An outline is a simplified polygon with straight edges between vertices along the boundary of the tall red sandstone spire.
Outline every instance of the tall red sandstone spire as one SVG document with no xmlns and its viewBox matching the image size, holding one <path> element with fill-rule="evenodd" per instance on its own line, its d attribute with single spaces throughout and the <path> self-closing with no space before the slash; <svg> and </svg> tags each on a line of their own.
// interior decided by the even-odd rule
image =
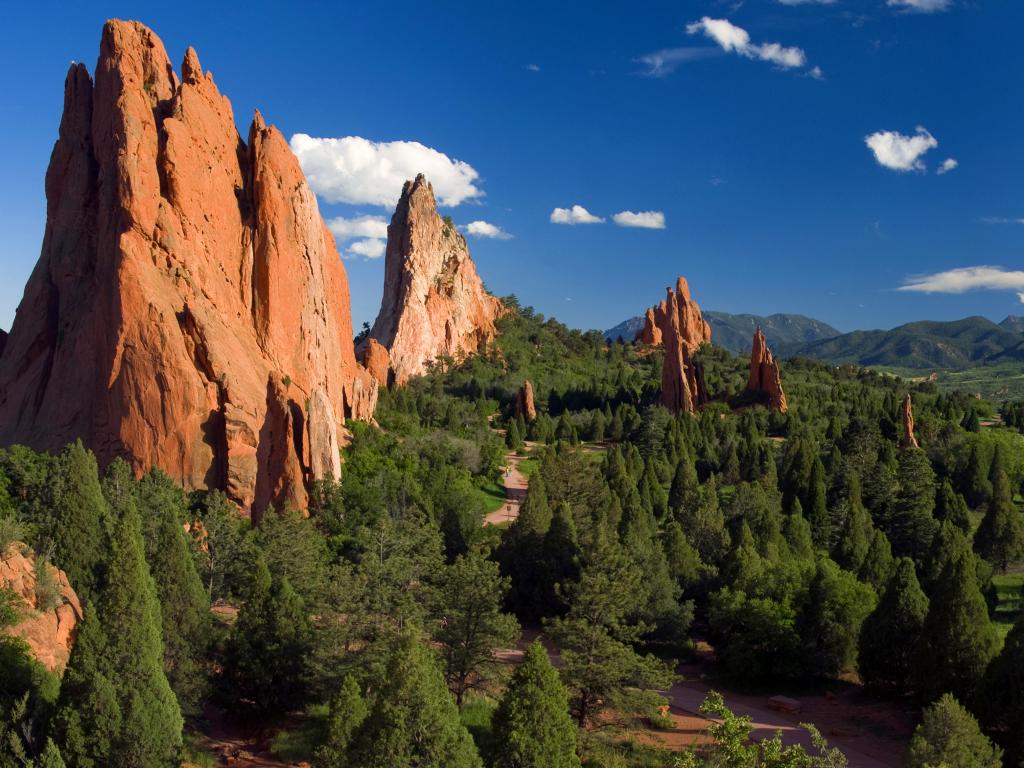
<svg viewBox="0 0 1024 768">
<path fill-rule="evenodd" d="M 110 21 L 104 26 L 94 82 L 83 64 L 73 64 L 66 79 L 64 113 L 46 177 L 47 221 L 41 255 L 31 277 L 0 360 L 0 445 L 16 442 L 51 451 L 80 436 L 103 462 L 126 455 L 138 472 L 158 465 L 187 488 L 222 488 L 239 503 L 260 513 L 267 503 L 305 505 L 307 481 L 337 472 L 346 418 L 371 418 L 377 387 L 354 358 L 347 277 L 313 195 L 283 136 L 256 114 L 245 142 L 237 133 L 231 106 L 189 48 L 178 79 L 158 36 L 138 22 Z"/>
<path fill-rule="evenodd" d="M 918 448 L 919 444 L 914 432 L 914 420 L 911 395 L 908 391 L 902 403 L 902 412 L 904 433 L 899 446 L 904 449 L 914 448 Z"/>
<path fill-rule="evenodd" d="M 388 230 L 383 298 L 378 315 L 369 336 L 386 350 L 390 364 L 388 377 L 397 386 L 425 372 L 429 363 L 440 357 L 458 358 L 481 351 L 496 334 L 495 321 L 502 311 L 501 302 L 486 292 L 471 258 L 465 239 L 450 222 L 439 215 L 431 185 L 422 174 L 405 184 Z M 370 348 L 369 340 L 360 348 L 364 361 Z"/>
<path fill-rule="evenodd" d="M 788 409 L 788 404 L 782 387 L 779 367 L 767 345 L 763 332 L 758 327 L 753 338 L 747 390 L 758 394 L 766 399 L 766 403 L 769 409 L 782 413 L 786 413 Z"/>
<path fill-rule="evenodd" d="M 639 342 L 655 346 L 662 346 L 665 350 L 665 359 L 662 371 L 661 403 L 672 412 L 695 412 L 698 407 L 709 401 L 702 369 L 691 357 L 702 345 L 711 341 L 710 325 L 703 318 L 699 305 L 692 300 L 686 278 L 679 276 L 676 289 L 666 288 L 666 299 L 646 311 L 645 324 L 638 337 Z"/>
</svg>

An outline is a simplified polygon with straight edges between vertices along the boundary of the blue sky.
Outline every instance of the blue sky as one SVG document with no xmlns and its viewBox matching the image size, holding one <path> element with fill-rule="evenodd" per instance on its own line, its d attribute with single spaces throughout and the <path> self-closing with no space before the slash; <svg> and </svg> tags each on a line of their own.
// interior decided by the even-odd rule
<svg viewBox="0 0 1024 768">
<path fill-rule="evenodd" d="M 70 60 L 95 64 L 102 22 L 109 17 L 141 19 L 160 35 L 176 65 L 190 44 L 233 104 L 243 136 L 256 106 L 289 137 L 361 138 L 333 144 L 312 141 L 322 207 L 325 218 L 390 217 L 389 179 L 375 182 L 382 161 L 410 167 L 425 157 L 439 164 L 434 186 L 456 204 L 442 210 L 459 224 L 483 221 L 512 236 L 506 239 L 470 236 L 470 248 L 486 283 L 574 326 L 607 328 L 658 300 L 677 274 L 685 274 L 702 307 L 733 312 L 809 314 L 843 329 L 888 327 L 912 320 L 1024 314 L 1024 198 L 1023 4 L 1012 0 L 751 0 L 657 3 L 480 2 L 266 3 L 23 3 L 4 9 L 7 64 L 0 72 L 4 109 L 0 138 L 6 154 L 0 190 L 0 327 L 7 328 L 38 253 L 45 222 L 43 177 L 59 122 L 63 79 Z M 351 282 L 354 324 L 374 318 L 380 301 L 384 259 L 354 256 L 352 248 L 371 254 L 380 225 L 366 219 L 336 229 L 360 234 L 340 243 Z M 553 211 L 580 206 L 603 223 L 553 224 Z M 344 179 L 332 179 L 324 158 L 368 164 Z M 618 225 L 612 217 L 625 211 L 633 224 L 664 222 L 664 229 Z M 996 271 L 949 272 L 977 266 L 1001 267 Z M 938 173 L 947 158 L 956 168 Z"/>
</svg>

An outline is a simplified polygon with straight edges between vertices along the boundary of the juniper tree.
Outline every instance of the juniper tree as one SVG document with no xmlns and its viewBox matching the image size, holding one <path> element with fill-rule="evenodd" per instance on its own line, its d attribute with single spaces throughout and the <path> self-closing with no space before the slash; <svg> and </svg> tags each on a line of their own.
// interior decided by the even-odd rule
<svg viewBox="0 0 1024 768">
<path fill-rule="evenodd" d="M 865 620 L 860 633 L 858 669 L 863 680 L 870 685 L 888 686 L 902 691 L 909 687 L 914 655 L 928 610 L 929 603 L 918 582 L 913 562 L 908 558 L 899 558 L 876 609 Z"/>
<path fill-rule="evenodd" d="M 986 513 L 975 535 L 974 546 L 977 552 L 1005 573 L 1010 563 L 1024 555 L 1024 522 L 1013 501 L 1013 496 L 1006 473 L 999 468 L 995 473 L 992 483 L 992 492 Z"/>
<path fill-rule="evenodd" d="M 932 701 L 943 693 L 948 692 L 966 701 L 970 701 L 989 663 L 999 648 L 999 638 L 989 619 L 987 606 L 979 588 L 974 557 L 968 550 L 957 554 L 947 566 L 936 587 L 915 651 L 912 675 L 915 690 L 923 701 Z"/>
<path fill-rule="evenodd" d="M 991 743 L 982 733 L 975 718 L 957 702 L 954 697 L 947 693 L 924 711 L 922 722 L 915 731 L 907 751 L 904 762 L 906 768 L 933 768 L 937 766 L 947 766 L 959 768 L 1002 768 L 1002 751 Z"/>
<path fill-rule="evenodd" d="M 129 768 L 177 765 L 182 742 L 182 719 L 179 706 L 165 674 L 160 609 L 157 592 L 145 560 L 139 515 L 130 504 L 124 509 L 114 534 L 106 583 L 95 612 L 89 604 L 65 677 L 57 721 L 61 751 L 69 766 L 84 768 L 106 766 Z"/>
<path fill-rule="evenodd" d="M 526 649 L 522 663 L 516 668 L 494 715 L 494 768 L 579 768 L 580 761 L 576 753 L 577 743 L 577 729 L 570 716 L 566 691 L 540 642 L 536 641 Z"/>
</svg>

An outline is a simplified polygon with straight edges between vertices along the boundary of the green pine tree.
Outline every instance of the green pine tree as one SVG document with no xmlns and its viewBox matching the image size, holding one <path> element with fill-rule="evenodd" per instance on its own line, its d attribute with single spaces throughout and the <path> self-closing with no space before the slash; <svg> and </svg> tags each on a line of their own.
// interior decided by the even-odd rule
<svg viewBox="0 0 1024 768">
<path fill-rule="evenodd" d="M 580 761 L 576 753 L 577 741 L 576 727 L 570 717 L 566 692 L 542 645 L 536 641 L 526 649 L 523 661 L 516 669 L 495 713 L 494 720 L 495 768 L 579 768 Z"/>
<path fill-rule="evenodd" d="M 476 768 L 482 768 L 482 763 L 471 737 L 460 721 L 458 710 L 447 689 L 440 668 L 428 647 L 412 633 L 406 632 L 399 636 L 389 657 L 381 679 L 373 681 L 371 701 L 367 702 L 368 714 L 350 738 L 344 768 Z"/>
<path fill-rule="evenodd" d="M 111 515 L 100 485 L 95 456 L 86 449 L 79 439 L 67 446 L 53 464 L 49 504 L 52 514 L 49 535 L 52 542 L 54 563 L 66 573 L 79 598 L 84 601 L 96 598 L 102 583 L 103 567 L 107 560 Z"/>
<path fill-rule="evenodd" d="M 983 557 L 1005 573 L 1010 563 L 1020 558 L 1024 551 L 1024 522 L 1013 501 L 1012 493 L 1007 475 L 1000 469 L 996 470 L 992 484 L 992 492 L 987 511 L 975 535 L 974 548 Z"/>
<path fill-rule="evenodd" d="M 61 752 L 71 767 L 111 766 L 128 768 L 177 765 L 182 742 L 182 719 L 179 706 L 165 674 L 160 609 L 156 589 L 144 558 L 140 519 L 130 504 L 123 512 L 115 530 L 106 582 L 96 612 L 89 611 L 78 637 L 62 691 L 58 730 L 62 737 Z"/>
<path fill-rule="evenodd" d="M 1011 759 L 1010 764 L 1017 765 L 1024 756 L 1024 730 L 1021 726 L 1024 721 L 1024 614 L 1017 620 L 1007 636 L 1001 651 L 988 667 L 975 700 L 974 708 L 987 725 L 1000 730 L 1005 734 Z"/>
<path fill-rule="evenodd" d="M 963 496 L 955 491 L 950 481 L 947 477 L 943 481 L 936 498 L 935 518 L 941 522 L 948 521 L 966 534 L 971 534 L 972 526 L 968 506 Z"/>
<path fill-rule="evenodd" d="M 498 564 L 478 552 L 472 552 L 459 558 L 445 570 L 439 590 L 437 612 L 443 616 L 433 637 L 439 645 L 447 683 L 461 709 L 466 692 L 479 688 L 492 679 L 501 665 L 493 654 L 495 650 L 513 646 L 519 635 L 519 625 L 515 618 L 500 611 L 510 580 L 499 575 Z"/>
<path fill-rule="evenodd" d="M 187 514 L 187 500 L 183 491 L 163 472 L 154 469 L 137 484 L 137 498 L 142 517 L 147 557 L 160 600 L 163 632 L 165 671 L 183 711 L 189 714 L 197 713 L 206 689 L 205 657 L 211 634 L 210 603 L 197 572 L 183 524 Z"/>
<path fill-rule="evenodd" d="M 307 674 L 312 638 L 307 612 L 301 597 L 293 590 L 286 575 L 272 579 L 265 557 L 257 558 L 249 593 L 235 623 L 225 654 L 224 674 L 240 701 L 249 702 L 259 712 L 287 712 L 301 705 L 307 693 Z"/>
<path fill-rule="evenodd" d="M 953 696 L 947 693 L 924 711 L 923 720 L 914 733 L 904 761 L 906 768 L 936 768 L 942 766 L 953 768 L 1002 768 L 1002 751 L 991 743 L 982 733 L 977 722 L 966 709 L 961 706 Z"/>
<path fill-rule="evenodd" d="M 883 521 L 883 527 L 896 556 L 910 556 L 919 566 L 924 560 L 938 525 L 933 516 L 935 504 L 935 476 L 926 453 L 920 448 L 900 451 L 898 459 L 898 479 L 899 487 L 890 517 Z"/>
<path fill-rule="evenodd" d="M 858 668 L 862 679 L 870 685 L 888 686 L 903 691 L 910 686 L 910 675 L 917 643 L 927 615 L 929 603 L 918 582 L 913 561 L 900 557 L 877 607 L 864 622 L 860 635 Z"/>
<path fill-rule="evenodd" d="M 915 652 L 912 673 L 915 691 L 923 701 L 932 701 L 947 691 L 969 702 L 999 646 L 999 637 L 989 618 L 988 609 L 979 587 L 973 555 L 968 551 L 957 554 L 947 566 L 934 592 Z"/>
<path fill-rule="evenodd" d="M 349 765 L 347 755 L 353 736 L 366 719 L 368 712 L 368 708 L 363 698 L 358 683 L 352 675 L 346 675 L 338 692 L 331 700 L 327 724 L 325 741 L 315 752 L 313 764 L 316 768 L 345 768 Z"/>
</svg>

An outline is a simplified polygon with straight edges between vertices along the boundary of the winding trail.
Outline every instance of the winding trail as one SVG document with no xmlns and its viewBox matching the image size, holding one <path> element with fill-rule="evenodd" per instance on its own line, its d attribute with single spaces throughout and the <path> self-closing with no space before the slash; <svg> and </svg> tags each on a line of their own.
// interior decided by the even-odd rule
<svg viewBox="0 0 1024 768">
<path fill-rule="evenodd" d="M 526 495 L 529 481 L 527 476 L 519 468 L 519 464 L 530 457 L 521 455 L 509 450 L 504 457 L 504 470 L 502 474 L 502 483 L 506 492 L 506 499 L 501 508 L 486 515 L 483 520 L 483 526 L 511 523 L 518 518 L 519 512 Z M 539 444 L 530 440 L 524 443 L 526 451 L 532 450 Z M 494 432 L 504 437 L 505 430 L 491 428 Z"/>
</svg>

